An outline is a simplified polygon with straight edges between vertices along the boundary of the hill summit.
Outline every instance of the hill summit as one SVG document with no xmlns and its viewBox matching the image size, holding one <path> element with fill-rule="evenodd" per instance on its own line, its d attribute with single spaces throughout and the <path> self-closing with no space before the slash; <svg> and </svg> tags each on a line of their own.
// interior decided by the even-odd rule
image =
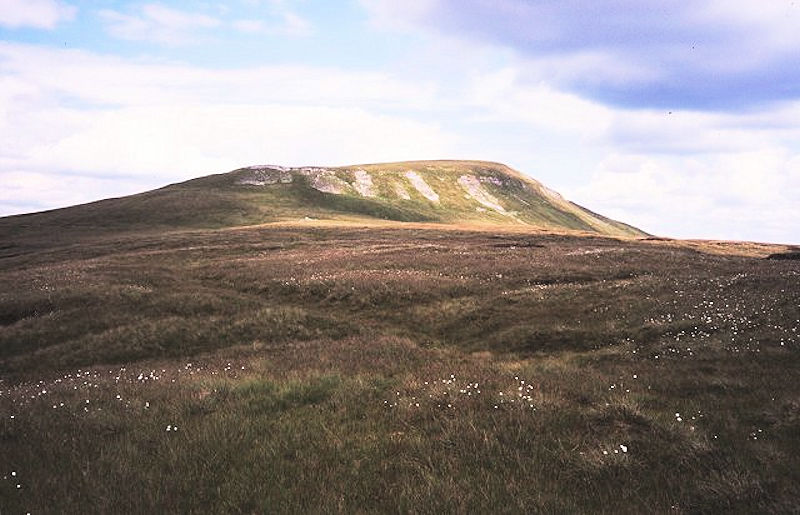
<svg viewBox="0 0 800 515">
<path fill-rule="evenodd" d="M 285 221 L 318 220 L 429 222 L 447 224 L 514 225 L 553 230 L 577 230 L 612 236 L 645 236 L 640 230 L 597 214 L 569 201 L 535 180 L 499 163 L 476 161 L 414 161 L 337 167 L 289 167 L 274 165 L 249 166 L 222 174 L 207 176 L 136 195 L 46 212 L 7 218 L 0 222 L 0 231 L 11 222 L 18 227 L 68 227 L 93 226 L 113 230 L 152 228 L 217 228 Z"/>
</svg>

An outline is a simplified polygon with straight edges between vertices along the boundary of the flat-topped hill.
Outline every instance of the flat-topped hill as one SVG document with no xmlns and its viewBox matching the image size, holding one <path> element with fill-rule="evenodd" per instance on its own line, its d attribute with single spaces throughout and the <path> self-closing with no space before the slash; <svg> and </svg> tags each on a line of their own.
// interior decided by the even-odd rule
<svg viewBox="0 0 800 515">
<path fill-rule="evenodd" d="M 474 224 L 528 226 L 550 230 L 576 230 L 612 236 L 645 236 L 640 230 L 597 214 L 567 200 L 537 181 L 501 164 L 481 161 L 415 161 L 338 167 L 288 167 L 273 165 L 252 166 L 171 185 L 144 193 L 61 209 L 0 219 L 0 236 L 11 237 L 22 232 L 45 234 L 64 231 L 113 231 L 232 227 L 284 221 L 315 220 L 429 222 L 449 224 Z"/>
</svg>

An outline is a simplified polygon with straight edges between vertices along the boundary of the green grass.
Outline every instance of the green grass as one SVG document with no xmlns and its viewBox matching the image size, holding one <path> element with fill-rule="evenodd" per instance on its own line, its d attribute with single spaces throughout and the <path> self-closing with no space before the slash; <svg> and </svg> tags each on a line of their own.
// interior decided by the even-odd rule
<svg viewBox="0 0 800 515">
<path fill-rule="evenodd" d="M 791 458 L 798 450 L 796 405 L 789 400 L 796 391 L 797 372 L 769 382 L 769 392 L 778 398 L 765 404 L 763 385 L 751 379 L 773 367 L 729 358 L 715 361 L 715 379 L 740 384 L 736 398 L 697 385 L 704 363 L 680 367 L 682 375 L 618 352 L 591 359 L 575 354 L 525 360 L 508 360 L 421 349 L 406 340 L 381 339 L 316 342 L 301 349 L 239 350 L 226 360 L 216 356 L 188 363 L 145 363 L 120 369 L 93 368 L 89 375 L 39 385 L 49 393 L 15 404 L 4 394 L 4 419 L 0 428 L 6 451 L 6 467 L 18 475 L 0 484 L 8 511 L 48 511 L 55 502 L 61 511 L 138 511 L 209 512 L 248 511 L 563 511 L 578 512 L 705 511 L 790 511 L 797 498 L 798 475 Z M 392 356 L 391 367 L 373 369 L 361 354 L 372 353 L 383 361 Z M 529 401 L 518 398 L 520 381 L 532 386 Z M 477 382 L 482 393 L 468 396 L 459 392 Z M 28 398 L 35 390 L 31 385 L 13 392 Z M 155 369 L 157 379 L 142 381 L 136 378 Z M 758 394 L 746 389 L 758 385 Z"/>
<path fill-rule="evenodd" d="M 377 196 L 363 197 L 351 187 L 340 194 L 324 193 L 313 188 L 302 174 L 295 173 L 292 183 L 258 186 L 239 184 L 240 179 L 249 177 L 255 172 L 245 169 L 200 178 L 134 195 L 39 213 L 0 218 L 0 256 L 18 254 L 20 243 L 39 239 L 43 249 L 54 243 L 70 244 L 101 237 L 148 233 L 156 235 L 168 230 L 216 229 L 305 219 L 374 221 L 435 222 L 450 224 L 477 223 L 504 226 L 528 225 L 544 229 L 577 230 L 620 236 L 644 236 L 642 231 L 608 219 L 565 201 L 556 201 L 544 194 L 539 183 L 501 164 L 476 161 L 425 161 L 333 168 L 345 184 L 355 183 L 355 170 L 365 170 L 372 176 Z M 504 181 L 502 187 L 486 181 L 482 187 L 497 198 L 513 216 L 507 216 L 483 207 L 474 199 L 465 197 L 465 190 L 456 182 L 464 174 Z M 431 202 L 413 188 L 404 174 L 413 168 L 440 196 L 440 202 Z M 403 184 L 411 199 L 405 200 L 397 196 L 394 187 Z"/>
<path fill-rule="evenodd" d="M 0 512 L 482 512 L 660 513 L 793 512 L 800 501 L 800 293 L 797 262 L 740 256 L 708 254 L 672 244 L 538 233 L 420 229 L 399 224 L 391 227 L 273 227 L 86 237 L 81 245 L 44 243 L 32 231 L 16 241 L 19 254 L 0 259 Z"/>
</svg>

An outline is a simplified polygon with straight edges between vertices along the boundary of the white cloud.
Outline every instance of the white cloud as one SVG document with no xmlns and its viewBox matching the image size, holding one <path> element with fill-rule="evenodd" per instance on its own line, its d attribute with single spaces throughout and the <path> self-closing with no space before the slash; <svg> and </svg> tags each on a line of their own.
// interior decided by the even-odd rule
<svg viewBox="0 0 800 515">
<path fill-rule="evenodd" d="M 0 0 L 0 26 L 11 28 L 30 27 L 42 29 L 54 29 L 58 23 L 73 20 L 78 8 L 57 0 Z"/>
<path fill-rule="evenodd" d="M 796 201 L 798 193 L 798 155 L 790 153 L 784 148 L 773 147 L 751 151 L 689 156 L 663 156 L 656 158 L 644 155 L 614 154 L 599 164 L 586 184 L 572 192 L 574 200 L 622 220 L 638 223 L 643 229 L 665 236 L 697 238 L 750 240 L 800 243 L 800 235 L 792 222 L 800 217 L 800 206 Z"/>
<path fill-rule="evenodd" d="M 58 169 L 76 172 L 103 174 L 157 174 L 166 179 L 184 179 L 215 172 L 226 171 L 243 165 L 270 162 L 285 164 L 346 164 L 352 161 L 399 160 L 411 155 L 434 157 L 447 150 L 449 138 L 434 126 L 393 117 L 372 114 L 357 108 L 278 105 L 234 105 L 218 104 L 206 106 L 157 106 L 118 109 L 92 113 L 72 113 L 79 122 L 53 144 L 31 149 L 24 161 L 29 167 L 41 170 Z"/>
<path fill-rule="evenodd" d="M 508 127 L 508 133 L 494 139 L 514 139 L 515 148 L 498 143 L 471 145 L 493 160 L 513 159 L 530 165 L 526 170 L 568 197 L 598 212 L 667 236 L 745 239 L 800 242 L 800 226 L 792 222 L 800 213 L 800 123 L 800 101 L 776 103 L 761 109 L 739 113 L 695 110 L 640 109 L 612 107 L 562 90 L 545 80 L 530 81 L 530 61 L 504 55 L 503 66 L 471 67 L 459 74 L 448 68 L 448 75 L 458 75 L 460 87 L 451 88 L 441 101 L 454 113 L 471 108 L 470 121 Z M 478 51 L 465 42 L 461 53 L 474 56 Z"/>
<path fill-rule="evenodd" d="M 167 183 L 230 170 L 250 164 L 327 165 L 393 161 L 410 158 L 433 159 L 449 153 L 453 139 L 436 126 L 395 117 L 372 114 L 358 108 L 270 105 L 222 105 L 173 107 L 161 106 L 117 109 L 99 112 L 73 112 L 68 115 L 76 122 L 62 133 L 39 145 L 26 145 L 24 154 L 0 160 L 0 182 L 4 183 L 5 193 L 0 196 L 0 209 L 5 214 L 72 204 L 135 192 Z M 75 190 L 75 184 L 90 185 Z"/>
<path fill-rule="evenodd" d="M 0 75 L 0 98 L 9 100 L 5 110 L 0 110 L 0 181 L 13 185 L 13 194 L 0 195 L 1 214 L 59 206 L 130 193 L 158 185 L 258 163 L 300 164 L 342 164 L 436 157 L 453 154 L 454 138 L 434 123 L 383 113 L 382 107 L 425 101 L 426 88 L 402 83 L 385 74 L 349 72 L 329 68 L 285 67 L 225 70 L 143 63 L 72 50 L 50 50 L 32 46 L 0 44 L 0 60 L 6 62 Z M 62 106 L 61 98 L 77 99 L 84 107 Z M 92 179 L 100 186 L 73 189 Z M 120 178 L 119 184 L 108 179 Z"/>
<path fill-rule="evenodd" d="M 523 83 L 519 80 L 519 69 L 510 67 L 491 72 L 477 72 L 468 77 L 466 82 L 467 88 L 462 102 L 479 106 L 482 114 L 477 119 L 511 122 L 520 121 L 541 129 L 566 133 L 583 138 L 588 137 L 597 137 L 607 131 L 612 119 L 611 110 L 599 104 L 585 100 L 575 95 L 556 90 L 545 83 L 540 83 L 532 85 Z"/>
<path fill-rule="evenodd" d="M 63 174 L 58 174 L 51 172 L 34 172 L 0 169 L 0 182 L 3 186 L 0 190 L 0 212 L 4 215 L 30 212 L 78 204 L 101 199 L 117 194 L 137 192 L 148 187 L 160 186 L 164 184 L 156 180 L 143 188 L 143 181 L 117 177 L 109 178 Z"/>
<path fill-rule="evenodd" d="M 307 36 L 313 33 L 313 27 L 310 21 L 297 13 L 292 4 L 296 3 L 289 0 L 267 0 L 268 9 L 270 13 L 269 20 L 258 20 L 260 27 L 257 32 L 295 37 L 302 36 Z"/>
<path fill-rule="evenodd" d="M 247 33 L 255 34 L 259 33 L 289 36 L 308 36 L 313 32 L 311 23 L 304 18 L 290 11 L 283 11 L 277 16 L 278 20 L 274 22 L 266 21 L 262 19 L 248 19 L 236 20 L 231 23 L 232 27 L 239 31 Z"/>
<path fill-rule="evenodd" d="M 198 39 L 197 31 L 215 28 L 221 25 L 221 20 L 204 14 L 183 11 L 160 4 L 147 4 L 142 6 L 140 12 L 135 14 L 127 14 L 112 10 L 101 10 L 98 14 L 105 21 L 107 31 L 112 35 L 121 39 L 140 41 L 151 41 L 173 45 L 178 45 L 192 43 Z"/>
<path fill-rule="evenodd" d="M 4 94 L 14 94 L 31 102 L 57 102 L 62 97 L 68 97 L 92 104 L 127 106 L 171 105 L 230 103 L 252 104 L 267 103 L 290 103 L 347 106 L 401 106 L 405 109 L 423 109 L 435 104 L 435 86 L 429 81 L 402 81 L 387 73 L 350 71 L 329 67 L 287 66 L 271 66 L 217 70 L 178 64 L 167 64 L 125 59 L 74 50 L 55 50 L 25 45 L 0 43 L 0 58 L 3 62 L 3 78 L 18 85 Z M 6 89 L 0 87 L 0 96 Z"/>
<path fill-rule="evenodd" d="M 361 5 L 366 8 L 370 15 L 372 23 L 379 27 L 407 28 L 411 27 L 420 20 L 431 14 L 432 11 L 438 2 L 438 0 L 419 0 L 404 2 L 400 2 L 393 0 L 360 0 Z"/>
<path fill-rule="evenodd" d="M 751 0 L 707 0 L 697 6 L 696 17 L 699 22 L 709 26 L 732 26 L 739 35 L 737 49 L 742 51 L 751 50 L 747 55 L 756 59 L 762 59 L 771 55 L 789 52 L 795 53 L 800 43 L 800 32 L 797 27 L 800 22 L 800 7 L 792 1 L 755 2 Z M 756 66 L 760 64 L 756 60 L 746 59 L 743 61 L 749 65 Z M 737 53 L 737 58 L 746 57 Z"/>
<path fill-rule="evenodd" d="M 279 25 L 277 30 L 281 33 L 294 36 L 302 36 L 309 35 L 312 31 L 312 27 L 309 21 L 297 14 L 289 11 L 284 11 L 281 15 L 281 25 Z"/>
<path fill-rule="evenodd" d="M 682 110 L 615 108 L 565 92 L 544 81 L 532 83 L 525 78 L 528 62 L 506 58 L 503 68 L 472 69 L 462 76 L 462 95 L 454 95 L 452 90 L 444 101 L 471 107 L 477 123 L 510 124 L 506 138 L 516 140 L 516 148 L 505 148 L 514 158 L 529 163 L 528 171 L 573 200 L 599 212 L 665 236 L 743 239 L 800 242 L 800 226 L 792 222 L 800 215 L 800 127 L 797 123 L 800 101 L 776 104 L 760 110 L 741 113 Z M 503 145 L 495 142 L 480 149 L 497 149 L 493 159 L 503 160 Z"/>
<path fill-rule="evenodd" d="M 438 69 L 434 60 L 416 73 L 366 72 L 327 67 L 273 66 L 220 70 L 99 55 L 89 52 L 0 43 L 0 182 L 14 184 L 14 193 L 0 194 L 0 214 L 64 205 L 128 193 L 175 181 L 250 164 L 345 164 L 426 158 L 482 158 L 513 163 L 586 207 L 665 236 L 710 237 L 800 242 L 798 229 L 800 188 L 800 102 L 790 102 L 743 114 L 615 108 L 566 92 L 545 81 L 529 82 L 525 62 L 505 56 L 501 65 L 483 55 L 466 63 L 451 60 Z M 466 45 L 461 54 L 480 55 Z"/>
<path fill-rule="evenodd" d="M 394 2 L 390 0 L 361 0 L 374 23 L 382 27 L 436 34 L 481 45 L 505 48 L 530 61 L 533 75 L 564 88 L 617 105 L 642 107 L 663 106 L 693 106 L 698 108 L 733 109 L 800 97 L 798 83 L 800 60 L 797 50 L 800 45 L 800 5 L 790 1 L 756 2 L 749 0 L 699 0 L 692 2 L 649 1 L 579 2 L 511 0 L 424 0 L 420 2 Z"/>
<path fill-rule="evenodd" d="M 206 14 L 181 10 L 158 3 L 151 3 L 142 6 L 133 12 L 124 12 L 108 9 L 98 11 L 99 16 L 105 24 L 107 32 L 116 38 L 135 41 L 146 41 L 175 46 L 198 44 L 206 42 L 214 29 L 231 29 L 244 33 L 255 34 L 259 33 L 288 36 L 306 36 L 312 33 L 312 24 L 282 3 L 273 3 L 270 9 L 271 13 L 268 19 L 254 18 L 227 20 L 223 17 L 217 17 Z M 221 15 L 228 14 L 229 9 L 220 9 Z"/>
</svg>

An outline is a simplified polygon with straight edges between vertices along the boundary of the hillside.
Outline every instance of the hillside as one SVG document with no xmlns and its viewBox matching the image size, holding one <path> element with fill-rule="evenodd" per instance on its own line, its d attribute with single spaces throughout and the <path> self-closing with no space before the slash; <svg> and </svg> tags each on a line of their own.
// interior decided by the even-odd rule
<svg viewBox="0 0 800 515">
<path fill-rule="evenodd" d="M 0 513 L 183 513 L 794 513 L 800 502 L 800 261 L 795 246 L 625 237 L 640 232 L 588 212 L 499 164 L 431 162 L 330 168 L 250 167 L 137 195 L 49 212 L 0 219 L 0 426 Z"/>
<path fill-rule="evenodd" d="M 329 168 L 309 167 L 254 166 L 200 178 L 135 195 L 50 211 L 0 219 L 0 238 L 8 240 L 20 234 L 67 238 L 83 232 L 116 232 L 186 228 L 205 229 L 311 219 L 365 221 L 387 220 L 400 221 L 526 226 L 552 230 L 575 230 L 613 236 L 644 236 L 642 231 L 596 214 L 564 199 L 538 182 L 501 164 L 476 161 L 422 161 Z"/>
</svg>

